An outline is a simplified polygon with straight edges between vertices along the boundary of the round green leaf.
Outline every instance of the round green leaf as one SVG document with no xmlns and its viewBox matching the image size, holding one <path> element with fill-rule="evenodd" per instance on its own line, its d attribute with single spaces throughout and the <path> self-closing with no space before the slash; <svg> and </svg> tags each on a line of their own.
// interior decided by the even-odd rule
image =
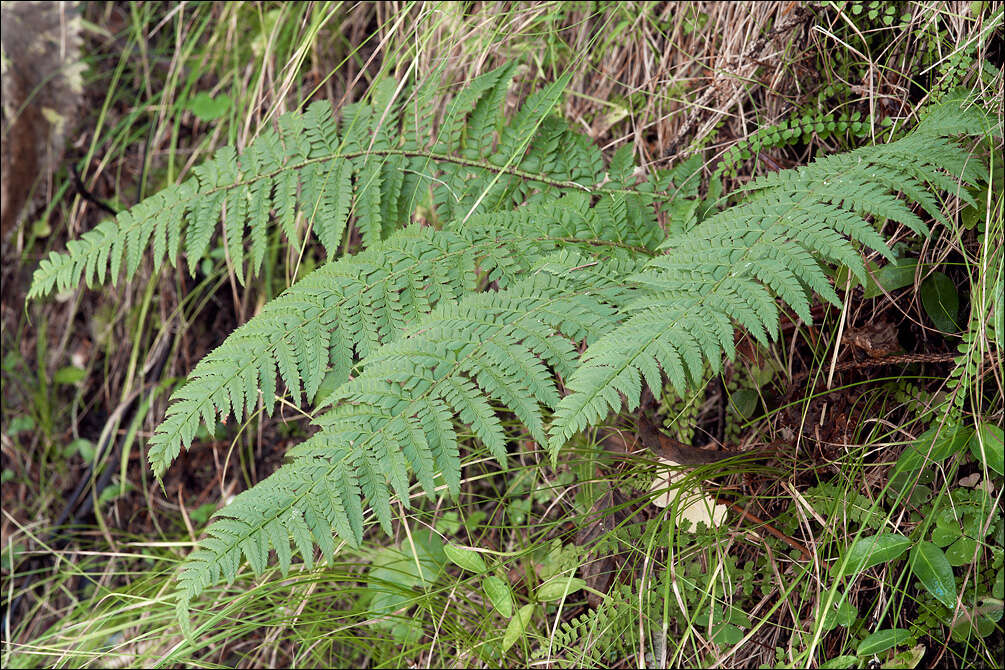
<svg viewBox="0 0 1005 670">
<path fill-rule="evenodd" d="M 977 540 L 966 536 L 962 536 L 945 550 L 945 555 L 950 564 L 957 567 L 966 565 L 972 562 L 977 551 Z"/>
<path fill-rule="evenodd" d="M 938 547 L 943 548 L 950 545 L 961 537 L 962 531 L 951 510 L 947 509 L 942 511 L 936 518 L 936 526 L 932 532 L 932 542 Z"/>
<path fill-rule="evenodd" d="M 741 629 L 734 625 L 729 623 L 724 623 L 715 628 L 712 634 L 712 641 L 717 644 L 724 645 L 733 645 L 741 641 L 743 637 Z"/>
<path fill-rule="evenodd" d="M 402 589 L 409 589 L 416 586 L 426 587 L 434 583 L 442 573 L 446 560 L 443 550 L 438 542 L 439 538 L 430 531 L 422 530 L 413 533 L 412 543 L 404 543 L 399 547 L 386 547 L 377 552 L 372 561 L 368 576 L 372 590 L 398 592 Z M 390 584 L 401 588 L 389 588 Z"/>
<path fill-rule="evenodd" d="M 984 638 L 992 634 L 1001 620 L 1005 609 L 1005 603 L 1000 599 L 984 597 L 980 601 L 980 605 L 975 608 L 966 608 L 962 610 L 959 617 L 950 632 L 951 638 L 957 642 L 962 642 L 974 635 Z"/>
<path fill-rule="evenodd" d="M 537 596 L 538 601 L 543 602 L 558 600 L 583 588 L 587 584 L 584 580 L 573 577 L 557 577 L 550 580 L 544 584 L 538 589 Z"/>
<path fill-rule="evenodd" d="M 730 395 L 730 403 L 732 407 L 742 419 L 748 419 L 753 415 L 756 410 L 759 398 L 755 391 L 748 389 L 741 389 Z"/>
<path fill-rule="evenodd" d="M 444 552 L 449 560 L 460 567 L 471 572 L 480 574 L 486 570 L 486 565 L 480 554 L 469 549 L 460 547 L 452 543 L 448 543 L 442 547 Z"/>
<path fill-rule="evenodd" d="M 942 549 L 929 542 L 921 542 L 914 547 L 911 552 L 911 568 L 919 580 L 929 593 L 947 607 L 952 609 L 956 606 L 957 592 L 952 568 Z"/>
<path fill-rule="evenodd" d="M 1000 474 L 1005 474 L 1005 433 L 1001 427 L 990 423 L 983 423 L 972 436 L 969 443 L 970 449 L 974 456 L 992 470 Z"/>
<path fill-rule="evenodd" d="M 521 607 L 516 614 L 510 621 L 504 634 L 501 648 L 504 653 L 509 650 L 523 634 L 531 620 L 535 604 L 528 604 Z"/>
<path fill-rule="evenodd" d="M 406 617 L 404 620 L 399 620 L 391 624 L 391 634 L 393 639 L 400 644 L 406 645 L 415 644 L 422 638 L 424 631 L 422 627 L 415 621 Z"/>
<path fill-rule="evenodd" d="M 910 631 L 906 629 L 885 629 L 872 634 L 865 638 L 858 646 L 857 651 L 859 655 L 868 655 L 877 654 L 887 650 L 893 647 L 905 644 L 912 636 Z"/>
<path fill-rule="evenodd" d="M 859 538 L 850 548 L 847 553 L 847 562 L 843 559 L 835 564 L 836 578 L 847 575 L 852 576 L 871 567 L 896 559 L 900 556 L 911 546 L 912 542 L 909 538 L 897 533 L 882 533 L 872 536 Z M 845 569 L 841 572 L 841 566 L 844 562 Z"/>
<path fill-rule="evenodd" d="M 22 432 L 26 432 L 35 428 L 35 421 L 33 417 L 29 415 L 20 415 L 11 419 L 7 429 L 6 434 L 10 436 L 15 436 Z"/>
<path fill-rule="evenodd" d="M 214 97 L 203 91 L 188 100 L 187 105 L 187 109 L 193 113 L 196 117 L 203 121 L 208 122 L 218 119 L 228 112 L 232 104 L 231 98 L 224 93 Z"/>
<path fill-rule="evenodd" d="M 73 456 L 79 454 L 85 462 L 89 462 L 93 461 L 95 453 L 95 444 L 85 438 L 77 438 L 63 448 L 63 455 L 68 458 Z"/>
<path fill-rule="evenodd" d="M 832 630 L 838 626 L 848 627 L 853 624 L 858 614 L 856 609 L 849 601 L 846 595 L 842 595 L 839 602 L 832 603 L 832 607 L 824 613 L 824 619 L 821 627 L 823 631 L 828 631 Z"/>
<path fill-rule="evenodd" d="M 503 580 L 495 575 L 492 575 L 485 578 L 483 582 L 483 589 L 487 597 L 494 607 L 503 617 L 508 618 L 512 617 L 513 610 L 512 595 L 509 585 Z"/>
<path fill-rule="evenodd" d="M 926 279 L 921 286 L 920 293 L 922 305 L 934 325 L 943 332 L 957 332 L 961 329 L 958 323 L 959 298 L 956 286 L 949 277 L 940 272 L 936 272 Z"/>
</svg>

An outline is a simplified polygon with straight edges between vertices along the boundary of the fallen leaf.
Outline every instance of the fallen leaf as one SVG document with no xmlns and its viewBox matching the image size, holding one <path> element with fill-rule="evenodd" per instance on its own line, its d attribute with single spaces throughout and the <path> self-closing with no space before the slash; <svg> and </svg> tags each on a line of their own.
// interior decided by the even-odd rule
<svg viewBox="0 0 1005 670">
<path fill-rule="evenodd" d="M 669 506 L 678 495 L 683 505 L 678 508 L 678 520 L 686 520 L 697 526 L 698 523 L 703 523 L 710 528 L 720 525 L 725 520 L 727 508 L 705 494 L 698 485 L 694 484 L 686 488 L 681 488 L 682 484 L 687 478 L 687 474 L 679 470 L 680 464 L 662 457 L 659 462 L 667 468 L 657 476 L 651 488 L 651 492 L 660 492 L 652 501 L 653 505 L 662 508 Z"/>
</svg>

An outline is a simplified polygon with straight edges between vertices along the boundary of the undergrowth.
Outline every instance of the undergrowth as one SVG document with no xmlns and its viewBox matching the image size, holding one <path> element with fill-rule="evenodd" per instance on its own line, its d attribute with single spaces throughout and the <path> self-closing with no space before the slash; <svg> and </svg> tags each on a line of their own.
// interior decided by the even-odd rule
<svg viewBox="0 0 1005 670">
<path fill-rule="evenodd" d="M 766 125 L 708 166 L 699 152 L 662 168 L 631 143 L 606 154 L 565 119 L 574 73 L 550 78 L 516 104 L 511 91 L 528 69 L 510 64 L 467 78 L 446 67 L 379 67 L 363 100 L 335 108 L 323 101 L 251 124 L 181 181 L 122 211 L 40 262 L 28 295 L 34 298 L 88 284 L 146 281 L 137 324 L 159 303 L 164 265 L 229 289 L 239 325 L 178 384 L 168 379 L 146 400 L 132 427 L 162 488 L 218 434 L 239 454 L 248 488 L 218 509 L 205 534 L 200 529 L 215 504 L 189 509 L 178 493 L 185 531 L 124 540 L 146 567 L 81 595 L 66 622 L 38 634 L 5 661 L 87 664 L 113 653 L 167 664 L 214 656 L 219 664 L 390 665 L 450 658 L 458 664 L 659 665 L 762 664 L 857 666 L 876 656 L 907 666 L 922 658 L 989 659 L 1001 635 L 1002 526 L 996 503 L 1001 481 L 1001 372 L 988 371 L 1002 338 L 1000 120 L 985 115 L 964 57 L 984 48 L 984 29 L 946 61 L 916 114 L 885 124 L 861 112 L 814 112 Z M 718 479 L 717 502 L 733 505 L 729 524 L 689 526 L 679 519 L 695 493 L 680 485 L 665 514 L 652 508 L 653 459 L 612 449 L 609 434 L 633 435 L 653 406 L 688 443 L 709 429 L 774 451 L 693 471 L 686 482 Z M 923 360 L 837 359 L 842 346 L 870 347 L 861 295 L 891 299 L 918 284 L 925 321 L 893 336 L 895 345 L 947 339 L 949 381 L 936 389 Z M 274 474 L 258 477 L 262 436 L 276 413 L 311 417 L 312 427 L 288 420 L 280 436 L 294 443 Z M 751 164 L 813 145 L 812 157 L 744 181 Z M 837 16 L 883 23 L 889 11 L 848 3 Z M 408 10 L 427 22 L 435 16 L 411 9 L 372 18 L 389 40 Z M 892 371 L 887 384 L 841 380 L 854 367 Z M 465 20 L 445 8 L 426 37 Z M 291 38 L 273 11 L 268 44 Z M 539 26 L 564 16 L 561 6 L 542 6 Z M 167 648 L 157 641 L 179 624 L 186 633 Z M 318 32 L 338 15 L 302 16 Z M 137 430 L 152 410 L 160 421 L 152 432 Z M 985 70 L 975 81 L 1000 86 L 1000 76 Z M 803 368 L 805 391 L 785 385 Z M 157 395 L 174 388 L 166 413 Z M 118 481 L 125 492 L 127 447 Z M 164 493 L 143 482 L 148 500 Z"/>
</svg>

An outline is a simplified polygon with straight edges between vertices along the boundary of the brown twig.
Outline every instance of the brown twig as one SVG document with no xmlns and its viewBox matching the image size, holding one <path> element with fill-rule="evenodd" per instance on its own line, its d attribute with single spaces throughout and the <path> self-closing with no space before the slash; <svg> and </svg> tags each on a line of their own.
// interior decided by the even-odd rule
<svg viewBox="0 0 1005 670">
<path fill-rule="evenodd" d="M 901 354 L 867 359 L 860 361 L 851 361 L 835 365 L 834 373 L 855 369 L 889 365 L 919 363 L 934 363 L 947 362 L 960 357 L 961 353 L 929 354 L 916 353 L 912 354 Z M 792 377 L 790 384 L 795 384 L 804 380 L 812 374 L 812 369 L 798 374 Z M 985 356 L 985 360 L 992 360 L 996 357 L 990 352 Z"/>
<path fill-rule="evenodd" d="M 725 504 L 731 509 L 739 514 L 746 520 L 753 524 L 761 527 L 769 533 L 792 548 L 800 551 L 806 560 L 810 560 L 812 556 L 809 550 L 803 545 L 780 531 L 765 521 L 733 502 L 717 500 L 720 503 Z"/>
</svg>

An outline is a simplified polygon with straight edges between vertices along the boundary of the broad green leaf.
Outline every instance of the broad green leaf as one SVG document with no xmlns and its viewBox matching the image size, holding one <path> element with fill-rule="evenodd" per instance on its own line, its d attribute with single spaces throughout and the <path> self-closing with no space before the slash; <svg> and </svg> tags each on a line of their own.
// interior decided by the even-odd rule
<svg viewBox="0 0 1005 670">
<path fill-rule="evenodd" d="M 392 638 L 397 642 L 401 644 L 414 644 L 418 642 L 424 634 L 424 630 L 420 624 L 411 618 L 405 618 L 404 619 L 392 620 L 391 631 Z"/>
<path fill-rule="evenodd" d="M 446 558 L 442 549 L 438 543 L 438 536 L 430 537 L 431 531 L 419 531 L 412 534 L 412 543 L 405 541 L 398 547 L 389 547 L 381 549 L 374 557 L 369 574 L 369 579 L 374 590 L 382 590 L 381 585 L 395 585 L 405 590 L 415 586 L 424 587 L 433 584 L 442 572 Z M 412 549 L 414 544 L 414 556 Z"/>
<path fill-rule="evenodd" d="M 905 448 L 898 459 L 895 469 L 895 473 L 910 472 L 920 469 L 925 466 L 939 463 L 951 456 L 962 451 L 973 434 L 973 429 L 959 424 L 948 422 L 944 424 L 937 424 L 933 426 Z"/>
<path fill-rule="evenodd" d="M 865 287 L 863 296 L 867 299 L 876 297 L 883 294 L 881 287 L 888 293 L 913 284 L 917 266 L 917 260 L 901 258 L 895 263 L 887 264 L 873 274 L 875 281 L 869 281 Z"/>
<path fill-rule="evenodd" d="M 542 585 L 537 592 L 537 599 L 541 602 L 546 602 L 558 600 L 583 588 L 587 584 L 584 580 L 573 577 L 556 577 Z"/>
<path fill-rule="evenodd" d="M 955 608 L 957 597 L 957 592 L 952 567 L 941 549 L 929 542 L 920 542 L 911 550 L 911 566 L 914 573 L 932 596 L 951 609 Z"/>
<path fill-rule="evenodd" d="M 64 447 L 63 454 L 68 458 L 78 453 L 85 462 L 89 462 L 93 461 L 96 447 L 93 442 L 84 438 L 77 438 Z"/>
<path fill-rule="evenodd" d="M 962 536 L 947 548 L 945 550 L 945 555 L 950 565 L 957 567 L 967 565 L 973 560 L 977 550 L 977 540 L 966 536 Z"/>
<path fill-rule="evenodd" d="M 932 542 L 938 547 L 947 547 L 961 537 L 962 531 L 959 523 L 952 509 L 943 509 L 936 517 L 936 525 L 932 532 Z"/>
<path fill-rule="evenodd" d="M 956 286 L 949 277 L 940 272 L 935 272 L 922 283 L 920 291 L 922 305 L 934 325 L 941 331 L 955 333 L 961 329 L 958 321 L 959 303 L 959 296 Z"/>
<path fill-rule="evenodd" d="M 512 594 L 509 586 L 507 582 L 495 575 L 490 575 L 483 580 L 483 589 L 487 597 L 494 607 L 503 617 L 508 618 L 512 617 L 513 609 Z"/>
<path fill-rule="evenodd" d="M 730 623 L 723 623 L 716 628 L 712 634 L 712 641 L 717 644 L 724 645 L 733 645 L 739 642 L 743 637 L 743 633 L 740 628 Z"/>
<path fill-rule="evenodd" d="M 844 557 L 836 563 L 834 568 L 837 572 L 835 579 L 844 576 L 853 576 L 874 566 L 891 561 L 899 557 L 911 546 L 912 542 L 909 538 L 897 533 L 884 533 L 858 539 L 850 548 L 846 555 L 847 562 L 842 572 L 840 567 L 845 561 Z"/>
<path fill-rule="evenodd" d="M 841 670 L 854 667 L 858 660 L 857 655 L 841 655 L 822 663 L 820 667 L 826 670 Z"/>
<path fill-rule="evenodd" d="M 443 550 L 446 556 L 451 562 L 468 571 L 480 574 L 486 570 L 486 565 L 480 554 L 469 549 L 460 547 L 452 543 L 448 543 L 443 546 Z"/>
<path fill-rule="evenodd" d="M 952 639 L 957 642 L 962 642 L 974 635 L 983 638 L 994 632 L 1005 611 L 1005 604 L 1001 599 L 984 597 L 978 607 L 972 609 L 968 608 L 963 610 L 950 632 Z"/>
<path fill-rule="evenodd" d="M 414 597 L 400 591 L 384 590 L 379 589 L 396 589 L 395 585 L 382 585 L 372 584 L 370 588 L 373 594 L 368 605 L 368 611 L 373 615 L 384 617 L 391 615 L 407 606 L 408 603 L 414 601 Z M 390 621 L 385 621 L 381 623 L 394 624 Z"/>
<path fill-rule="evenodd" d="M 524 633 L 528 624 L 530 623 L 535 605 L 532 603 L 521 607 L 516 614 L 510 621 L 504 634 L 501 650 L 504 652 L 508 651 Z"/>
<path fill-rule="evenodd" d="M 29 415 L 20 415 L 11 419 L 5 434 L 11 436 L 15 436 L 22 432 L 26 432 L 35 428 L 35 421 L 33 417 Z"/>
<path fill-rule="evenodd" d="M 82 381 L 86 376 L 86 371 L 82 368 L 70 365 L 62 368 L 56 372 L 53 378 L 53 382 L 57 384 L 65 384 L 70 385 Z"/>
<path fill-rule="evenodd" d="M 731 407 L 735 410 L 740 417 L 745 420 L 750 418 L 756 410 L 759 399 L 757 393 L 749 389 L 741 389 L 731 394 L 729 399 Z"/>
<path fill-rule="evenodd" d="M 910 630 L 896 628 L 898 629 L 885 629 L 872 634 L 865 638 L 859 645 L 857 649 L 858 655 L 868 655 L 877 654 L 893 647 L 905 644 L 913 637 Z"/>
<path fill-rule="evenodd" d="M 971 437 L 969 445 L 971 451 L 975 457 L 989 468 L 1001 475 L 1005 473 L 1005 433 L 1000 426 L 985 422 L 981 424 Z"/>
<path fill-rule="evenodd" d="M 843 601 L 838 609 L 837 616 L 837 624 L 843 627 L 848 627 L 852 625 L 857 617 L 858 613 L 854 605 L 853 606 L 849 600 Z"/>
<path fill-rule="evenodd" d="M 49 223 L 46 219 L 37 219 L 32 226 L 32 233 L 35 237 L 40 238 L 48 237 L 52 231 L 51 225 Z"/>
<path fill-rule="evenodd" d="M 846 595 L 841 598 L 840 602 L 833 603 L 831 609 L 825 613 L 824 620 L 821 628 L 825 631 L 829 631 L 839 626 L 847 627 L 854 623 L 858 613 L 854 605 L 850 603 Z"/>
</svg>

